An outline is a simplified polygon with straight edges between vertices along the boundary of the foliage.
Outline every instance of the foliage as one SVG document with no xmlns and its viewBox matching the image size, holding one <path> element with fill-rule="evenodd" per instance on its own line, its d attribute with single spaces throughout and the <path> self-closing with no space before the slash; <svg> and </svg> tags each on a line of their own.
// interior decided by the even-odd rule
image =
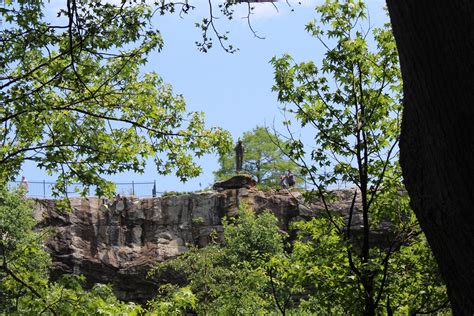
<svg viewBox="0 0 474 316">
<path fill-rule="evenodd" d="M 328 0 L 315 8 L 320 20 L 307 23 L 306 30 L 320 42 L 327 51 L 319 65 L 311 61 L 296 64 L 288 54 L 271 60 L 275 70 L 275 83 L 273 90 L 277 92 L 279 101 L 288 104 L 285 109 L 292 114 L 302 128 L 311 128 L 314 134 L 314 141 L 309 152 L 303 142 L 290 135 L 293 141 L 288 147 L 288 154 L 303 167 L 302 174 L 311 180 L 315 189 L 306 195 L 309 201 L 317 198 L 322 201 L 331 231 L 330 235 L 318 236 L 322 243 L 313 246 L 330 253 L 316 255 L 331 259 L 327 261 L 318 261 L 314 267 L 320 279 L 327 283 L 333 292 L 327 301 L 328 307 L 339 298 L 341 306 L 351 306 L 350 312 L 372 315 L 385 308 L 387 313 L 396 306 L 393 298 L 397 296 L 393 286 L 401 276 L 395 258 L 402 256 L 403 247 L 420 247 L 421 240 L 415 238 L 421 233 L 408 204 L 408 197 L 400 193 L 403 189 L 401 172 L 398 163 L 398 145 L 401 115 L 401 78 L 396 47 L 389 24 L 374 28 L 367 19 L 367 12 L 363 1 L 357 0 L 336 1 Z M 329 205 L 330 193 L 327 188 L 338 183 L 349 184 L 355 186 L 353 201 L 347 221 L 339 221 Z M 389 222 L 393 235 L 385 245 L 375 242 L 376 231 Z M 361 230 L 356 237 L 354 222 L 361 215 Z M 340 270 L 332 279 L 323 273 Z M 284 121 L 291 133 L 292 120 Z M 352 297 L 352 306 L 342 300 Z M 424 257 L 407 259 L 418 261 Z M 373 40 L 374 45 L 369 45 L 369 39 Z M 330 169 L 329 173 L 318 171 Z M 328 287 L 324 292 L 331 293 Z"/>
<path fill-rule="evenodd" d="M 303 221 L 295 223 L 293 227 L 299 232 L 296 239 L 292 245 L 292 251 L 284 258 L 274 258 L 273 263 L 275 277 L 283 293 L 282 297 L 286 296 L 289 301 L 287 305 L 293 306 L 293 311 L 299 311 L 310 314 L 357 314 L 360 303 L 357 299 L 358 288 L 356 283 L 352 282 L 353 276 L 348 268 L 348 259 L 346 255 L 347 244 L 333 227 L 329 221 L 323 218 L 315 218 L 310 221 Z"/>
<path fill-rule="evenodd" d="M 102 284 L 96 284 L 91 290 L 83 290 L 84 277 L 75 275 L 64 275 L 58 282 L 51 284 L 47 289 L 46 300 L 52 302 L 51 307 L 57 315 L 89 315 L 93 314 L 104 315 L 128 315 L 132 316 L 141 315 L 143 310 L 140 306 L 132 303 L 125 303 L 117 299 L 113 293 L 110 286 Z M 45 309 L 42 305 L 39 307 Z"/>
<path fill-rule="evenodd" d="M 225 246 L 214 244 L 202 249 L 194 248 L 182 254 L 176 259 L 158 264 L 152 273 L 153 277 L 168 282 L 167 285 L 162 286 L 157 302 L 169 301 L 185 288 L 189 288 L 198 300 L 194 310 L 200 314 L 264 314 L 268 311 L 274 311 L 268 276 L 265 264 L 274 256 L 283 253 L 283 236 L 279 233 L 276 218 L 268 212 L 257 217 L 247 209 L 241 209 L 237 218 L 227 221 L 224 225 Z M 158 303 L 152 303 L 151 307 L 156 307 Z"/>
<path fill-rule="evenodd" d="M 410 244 L 402 245 L 398 251 L 394 253 L 390 260 L 388 275 L 393 277 L 388 284 L 387 291 L 386 300 L 390 300 L 393 309 L 409 315 L 426 314 L 437 312 L 442 312 L 449 313 L 449 300 L 446 293 L 446 287 L 441 278 L 436 261 L 427 242 L 425 235 L 421 233 L 408 243 Z M 402 292 L 398 289 L 404 289 Z"/>
<path fill-rule="evenodd" d="M 365 301 L 360 299 L 362 289 L 360 283 L 356 282 L 358 278 L 357 274 L 350 268 L 351 263 L 359 267 L 363 266 L 359 256 L 348 256 L 349 252 L 357 245 L 354 241 L 348 241 L 338 233 L 334 226 L 327 218 L 316 218 L 308 222 L 297 222 L 294 228 L 300 233 L 293 247 L 290 279 L 285 281 L 311 290 L 310 294 L 305 297 L 300 304 L 300 308 L 309 311 L 320 313 L 331 313 L 341 312 L 353 314 L 359 314 L 365 307 Z M 366 265 L 366 269 L 377 272 L 374 281 L 374 288 L 384 288 L 384 292 L 380 294 L 380 305 L 377 312 L 383 313 L 384 308 L 386 313 L 416 314 L 432 310 L 445 310 L 447 300 L 446 289 L 439 276 L 438 268 L 423 234 L 419 231 L 417 236 L 410 239 L 409 243 L 399 245 L 397 251 L 389 252 L 375 248 L 371 249 L 371 259 Z M 380 256 L 388 258 L 389 264 L 380 264 Z M 337 218 L 338 223 L 343 223 L 343 218 Z M 386 274 L 382 271 L 389 268 Z"/>
<path fill-rule="evenodd" d="M 121 302 L 115 298 L 110 287 L 99 284 L 87 291 L 82 288 L 84 277 L 67 274 L 55 283 L 48 281 L 49 257 L 42 248 L 42 235 L 33 232 L 34 221 L 31 215 L 31 205 L 24 199 L 22 190 L 11 192 L 3 189 L 0 198 L 1 264 L 0 271 L 0 294 L 2 298 L 1 313 L 76 315 L 101 314 L 124 314 L 128 315 L 149 314 L 179 315 L 186 311 L 201 314 L 253 314 L 262 315 L 279 313 L 310 314 L 325 314 L 358 313 L 364 304 L 358 299 L 361 289 L 355 281 L 356 276 L 349 266 L 348 251 L 358 244 L 353 240 L 349 241 L 325 217 L 293 224 L 298 233 L 295 241 L 290 245 L 286 243 L 287 235 L 280 231 L 277 219 L 271 213 L 265 212 L 258 216 L 244 206 L 237 217 L 224 221 L 224 244 L 215 243 L 203 249 L 194 248 L 180 255 L 177 259 L 159 263 L 152 273 L 162 285 L 156 299 L 150 301 L 147 308 Z M 437 274 L 437 267 L 423 236 L 419 231 L 412 231 L 417 235 L 408 242 L 398 246 L 400 251 L 391 253 L 387 285 L 382 296 L 383 301 L 389 300 L 393 311 L 407 313 L 423 312 L 436 309 L 446 303 L 445 289 Z M 344 219 L 334 216 L 333 221 L 342 226 Z M 375 280 L 375 286 L 380 286 L 383 281 L 380 277 Z M 360 265 L 360 257 L 354 256 L 355 264 Z M 375 248 L 371 251 L 384 255 L 380 249 Z M 377 259 L 369 263 L 377 265 Z M 373 253 L 371 258 L 377 258 L 377 254 Z"/>
<path fill-rule="evenodd" d="M 0 307 L 0 314 L 26 314 L 30 315 L 43 313 L 57 315 L 119 314 L 136 315 L 142 310 L 138 305 L 123 303 L 116 299 L 109 286 L 97 285 L 89 291 L 82 289 L 83 277 L 70 275 L 66 275 L 56 282 L 50 282 L 48 272 L 51 262 L 49 255 L 44 251 L 42 242 L 47 232 L 37 233 L 32 230 L 36 223 L 32 216 L 31 203 L 24 198 L 24 190 L 9 191 L 4 187 L 0 187 L 0 196 L 0 296 L 2 303 Z"/>
<path fill-rule="evenodd" d="M 401 82 L 396 49 L 389 25 L 364 32 L 361 23 L 366 17 L 365 7 L 362 1 L 327 1 L 316 9 L 320 16 L 324 29 L 311 21 L 305 28 L 328 48 L 319 68 L 313 61 L 296 64 L 289 55 L 271 59 L 275 69 L 276 83 L 273 88 L 278 94 L 278 98 L 281 102 L 296 105 L 295 109 L 287 108 L 303 126 L 313 127 L 317 147 L 310 152 L 315 165 L 307 164 L 306 173 L 321 185 L 328 186 L 340 180 L 362 186 L 362 180 L 373 186 L 379 184 L 382 168 L 394 165 L 394 149 L 397 143 L 399 133 L 401 104 L 399 103 Z M 294 158 L 305 159 L 305 153 L 302 142 L 294 138 L 290 152 Z M 318 169 L 330 167 L 334 173 L 330 176 L 324 175 L 316 177 Z M 372 33 L 377 49 L 373 52 L 369 50 L 368 39 Z M 363 164 L 368 168 L 361 177 L 358 166 Z M 330 43 L 334 43 L 334 47 L 329 47 Z"/>
<path fill-rule="evenodd" d="M 270 186 L 274 187 L 279 185 L 279 177 L 285 174 L 288 169 L 295 170 L 297 165 L 288 159 L 280 148 L 287 146 L 287 142 L 277 136 L 271 134 L 266 127 L 257 127 L 251 131 L 244 133 L 241 139 L 244 146 L 243 165 L 243 172 L 248 173 L 256 179 L 258 185 L 266 187 Z M 231 151 L 220 155 L 219 159 L 220 169 L 214 173 L 217 181 L 226 180 L 235 174 L 235 151 Z"/>
<path fill-rule="evenodd" d="M 44 17 L 45 2 L 41 1 L 28 1 L 10 2 L 0 9 L 0 18 L 5 25 L 0 31 L 1 42 L 0 65 L 0 122 L 2 126 L 0 137 L 0 175 L 4 182 L 15 176 L 24 161 L 30 160 L 49 172 L 59 174 L 56 190 L 65 191 L 66 184 L 79 181 L 84 184 L 84 194 L 91 185 L 97 185 L 97 194 L 101 195 L 113 192 L 113 185 L 103 179 L 102 175 L 125 171 L 143 172 L 146 159 L 154 159 L 159 173 L 168 174 L 173 171 L 183 181 L 200 173 L 201 169 L 193 162 L 193 158 L 215 150 L 221 151 L 230 146 L 230 139 L 227 133 L 217 128 L 206 129 L 202 113 L 187 113 L 182 96 L 174 95 L 172 89 L 155 73 L 145 73 L 141 71 L 150 53 L 162 48 L 163 42 L 159 31 L 151 29 L 151 19 L 156 11 L 146 2 L 113 4 L 109 2 L 72 0 L 59 9 L 57 19 Z"/>
<path fill-rule="evenodd" d="M 283 253 L 282 239 L 284 236 L 279 232 L 277 219 L 271 213 L 266 212 L 257 217 L 253 213 L 249 207 L 241 207 L 238 217 L 230 219 L 224 222 L 224 237 L 226 245 L 226 254 L 230 264 L 238 265 L 242 262 L 247 262 L 258 265 L 262 262 L 266 262 L 273 256 Z"/>
<path fill-rule="evenodd" d="M 0 187 L 0 258 L 1 262 L 0 275 L 0 294 L 2 298 L 2 302 L 0 309 L 1 313 L 9 313 L 17 310 L 18 301 L 27 305 L 42 304 L 42 299 L 33 293 L 47 286 L 47 269 L 50 264 L 50 259 L 46 252 L 42 251 L 41 236 L 32 232 L 35 222 L 31 215 L 31 204 L 23 198 L 23 190 L 17 190 L 11 193 L 4 187 Z M 29 285 L 30 289 L 17 280 L 23 281 Z"/>
<path fill-rule="evenodd" d="M 192 292 L 189 287 L 184 287 L 180 288 L 176 286 L 170 285 L 165 285 L 159 290 L 162 296 L 166 297 L 166 300 L 151 300 L 148 304 L 150 310 L 152 314 L 165 315 L 182 315 L 182 311 L 190 310 L 194 310 L 196 307 L 196 296 Z"/>
<path fill-rule="evenodd" d="M 286 234 L 281 235 L 275 215 L 266 212 L 257 217 L 247 208 L 242 208 L 237 218 L 227 220 L 224 225 L 224 243 L 211 245 L 202 249 L 193 248 L 173 260 L 159 263 L 150 274 L 163 284 L 156 299 L 149 304 L 149 312 L 164 312 L 174 314 L 193 312 L 200 314 L 269 314 L 276 313 L 287 314 L 359 314 L 364 307 L 364 301 L 360 299 L 362 289 L 356 275 L 350 268 L 351 260 L 360 267 L 362 262 L 358 256 L 348 257 L 348 251 L 357 246 L 356 239 L 348 240 L 338 232 L 330 221 L 324 217 L 294 223 L 293 227 L 298 233 L 295 241 L 290 245 L 286 243 Z M 399 251 L 391 253 L 387 282 L 381 277 L 375 278 L 374 285 L 379 288 L 383 282 L 388 283 L 380 297 L 396 313 L 417 313 L 444 308 L 446 301 L 445 287 L 439 278 L 436 264 L 421 232 L 408 243 L 399 246 Z M 384 270 L 385 266 L 378 265 L 378 255 L 373 253 L 369 265 L 373 265 L 372 269 Z M 385 256 L 385 251 L 373 247 L 372 251 Z M 342 225 L 344 218 L 335 216 L 333 220 Z"/>
</svg>

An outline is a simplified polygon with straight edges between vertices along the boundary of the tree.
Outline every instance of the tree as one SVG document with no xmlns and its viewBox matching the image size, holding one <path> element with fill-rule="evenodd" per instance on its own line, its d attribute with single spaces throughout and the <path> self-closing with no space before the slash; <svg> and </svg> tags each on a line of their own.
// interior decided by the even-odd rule
<svg viewBox="0 0 474 316">
<path fill-rule="evenodd" d="M 255 177 L 257 183 L 266 186 L 278 186 L 280 176 L 285 174 L 288 169 L 295 170 L 297 166 L 285 156 L 280 147 L 288 144 L 283 140 L 278 138 L 270 133 L 266 127 L 257 127 L 250 132 L 245 132 L 241 139 L 244 147 L 243 164 L 243 171 Z M 220 169 L 214 173 L 217 180 L 223 180 L 235 175 L 235 151 L 230 151 L 219 156 Z"/>
<path fill-rule="evenodd" d="M 472 152 L 472 141 L 474 137 L 474 128 L 472 121 L 474 114 L 474 93 L 472 89 L 472 71 L 474 64 L 472 33 L 474 29 L 474 2 L 465 0 L 432 2 L 424 1 L 396 1 L 388 0 L 387 3 L 398 49 L 403 77 L 404 109 L 400 146 L 402 168 L 406 187 L 410 196 L 412 206 L 437 260 L 446 283 L 454 314 L 465 315 L 474 313 L 474 250 L 472 246 L 474 239 L 473 227 L 474 217 L 472 210 L 474 199 Z"/>
<path fill-rule="evenodd" d="M 288 109 L 303 126 L 314 128 L 316 148 L 310 150 L 311 161 L 307 162 L 306 149 L 301 140 L 293 138 L 293 142 L 288 148 L 289 155 L 300 163 L 306 176 L 312 181 L 316 189 L 314 194 L 323 202 L 328 220 L 341 238 L 346 241 L 344 266 L 349 270 L 354 285 L 360 285 L 358 295 L 360 299 L 359 312 L 372 316 L 384 306 L 388 314 L 393 307 L 390 303 L 389 284 L 397 278 L 390 273 L 401 245 L 412 245 L 420 231 L 412 216 L 405 197 L 399 193 L 403 189 L 397 155 L 401 118 L 401 79 L 396 48 L 389 25 L 376 29 L 366 21 L 366 10 L 363 1 L 348 0 L 343 2 L 327 0 L 324 4 L 316 7 L 320 20 L 308 24 L 306 29 L 321 42 L 326 50 L 325 56 L 319 66 L 312 62 L 295 63 L 289 55 L 273 59 L 276 84 L 273 89 L 278 92 L 278 100 L 286 104 L 292 104 L 296 107 Z M 331 196 L 326 187 L 336 184 L 339 180 L 356 186 L 349 216 L 346 222 L 339 222 L 326 201 Z M 374 233 L 384 221 L 392 224 L 393 235 L 389 239 L 387 244 L 376 244 Z M 362 228 L 359 237 L 352 226 L 358 212 L 355 202 L 358 195 L 361 203 L 359 224 Z M 376 44 L 373 49 L 367 42 L 370 36 Z M 329 174 L 317 172 L 322 169 L 333 169 Z M 361 241 L 355 245 L 346 243 L 352 239 Z M 291 127 L 291 120 L 286 124 Z"/>
<path fill-rule="evenodd" d="M 265 212 L 257 216 L 250 210 L 242 207 L 237 218 L 227 219 L 224 223 L 223 239 L 202 249 L 193 248 L 181 254 L 175 259 L 157 264 L 150 274 L 162 284 L 157 298 L 149 304 L 151 313 L 159 311 L 169 314 L 178 314 L 185 312 L 228 314 L 318 314 L 358 314 L 364 302 L 360 300 L 360 289 L 350 269 L 347 253 L 350 245 L 326 218 L 315 218 L 310 221 L 296 222 L 294 228 L 298 233 L 295 241 L 290 244 L 277 225 L 277 220 L 273 214 Z M 386 303 L 397 313 L 414 315 L 436 310 L 446 302 L 445 286 L 436 274 L 437 266 L 421 233 L 392 254 L 389 275 L 390 280 L 385 290 Z M 336 218 L 339 223 L 343 223 L 343 218 Z"/>
<path fill-rule="evenodd" d="M 18 302 L 25 300 L 31 305 L 41 304 L 44 303 L 44 298 L 38 291 L 42 289 L 47 281 L 47 269 L 50 264 L 50 259 L 47 253 L 43 250 L 40 236 L 32 232 L 35 222 L 31 214 L 31 203 L 25 200 L 21 189 L 12 193 L 8 192 L 3 185 L 0 188 L 0 258 L 1 262 L 0 275 L 0 294 L 2 298 L 1 313 L 10 313 L 14 311 L 18 311 Z"/>
<path fill-rule="evenodd" d="M 50 315 L 78 315 L 93 314 L 98 312 L 112 314 L 126 313 L 128 315 L 137 315 L 141 308 L 134 304 L 128 304 L 118 301 L 113 294 L 109 286 L 97 285 L 88 292 L 81 287 L 85 277 L 66 275 L 56 282 L 49 282 L 49 270 L 51 259 L 48 253 L 44 250 L 42 242 L 48 234 L 47 230 L 40 232 L 33 232 L 36 222 L 33 217 L 31 208 L 32 202 L 24 197 L 24 190 L 20 189 L 10 192 L 4 186 L 0 186 L 0 301 L 0 314 L 39 314 L 46 313 Z"/>
<path fill-rule="evenodd" d="M 249 209 L 241 207 L 237 218 L 229 219 L 224 222 L 224 244 L 214 243 L 203 249 L 194 248 L 181 254 L 178 258 L 166 262 L 158 263 L 151 273 L 153 277 L 163 282 L 156 302 L 170 302 L 173 307 L 173 299 L 185 289 L 189 289 L 198 301 L 193 310 L 199 314 L 230 314 L 234 315 L 265 314 L 277 311 L 272 295 L 269 276 L 265 265 L 275 256 L 283 253 L 284 244 L 282 239 L 286 236 L 280 233 L 275 216 L 267 211 L 258 217 Z M 191 306 L 187 305 L 180 311 L 184 312 Z M 151 305 L 159 308 L 160 303 L 152 303 Z"/>
<path fill-rule="evenodd" d="M 355 250 L 354 239 L 350 242 L 334 228 L 333 224 L 325 217 L 295 223 L 294 229 L 298 231 L 297 239 L 292 246 L 292 251 L 287 260 L 282 263 L 278 275 L 282 279 L 282 283 L 293 289 L 304 289 L 299 293 L 302 298 L 299 304 L 299 308 L 317 314 L 360 314 L 364 309 L 364 302 L 362 290 L 355 274 L 350 269 L 351 259 L 347 252 Z M 402 314 L 412 315 L 433 313 L 437 311 L 448 311 L 447 306 L 446 288 L 439 275 L 436 263 L 423 235 L 419 233 L 390 254 L 389 264 L 378 267 L 372 266 L 377 260 L 372 260 L 367 269 L 388 269 L 386 273 L 377 273 L 374 278 L 374 283 L 378 289 L 383 284 L 384 290 L 377 312 L 381 314 Z M 381 250 L 373 247 L 371 257 L 375 259 Z M 344 225 L 344 218 L 335 219 L 339 224 Z"/>
<path fill-rule="evenodd" d="M 143 173 L 145 161 L 153 157 L 159 173 L 168 175 L 173 169 L 181 180 L 198 175 L 201 169 L 193 161 L 192 157 L 216 150 L 220 151 L 230 146 L 228 134 L 219 128 L 205 129 L 202 113 L 186 113 L 184 100 L 181 96 L 173 94 L 172 89 L 156 73 L 143 73 L 142 69 L 150 52 L 161 49 L 163 43 L 159 31 L 151 29 L 151 20 L 156 10 L 145 2 L 130 4 L 123 0 L 119 5 L 97 1 L 82 1 L 70 0 L 59 11 L 57 20 L 49 20 L 43 16 L 44 1 L 7 2 L 0 10 L 0 18 L 6 26 L 0 30 L 0 124 L 0 176 L 4 183 L 17 174 L 23 162 L 30 159 L 49 172 L 59 174 L 56 190 L 63 191 L 69 182 L 80 181 L 85 185 L 83 193 L 87 192 L 90 185 L 97 185 L 97 194 L 101 195 L 113 192 L 112 185 L 102 179 L 102 175 L 131 170 Z M 164 5 L 158 8 L 164 12 L 173 6 Z"/>
</svg>

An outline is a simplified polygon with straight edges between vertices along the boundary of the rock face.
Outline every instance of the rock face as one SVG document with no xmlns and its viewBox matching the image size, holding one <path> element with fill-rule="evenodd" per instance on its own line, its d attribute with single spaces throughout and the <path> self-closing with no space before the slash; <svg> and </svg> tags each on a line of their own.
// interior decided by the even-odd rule
<svg viewBox="0 0 474 316">
<path fill-rule="evenodd" d="M 96 283 L 112 283 L 117 297 L 128 301 L 143 302 L 155 296 L 158 284 L 146 278 L 146 273 L 155 262 L 169 259 L 186 250 L 189 243 L 203 247 L 209 243 L 212 231 L 222 232 L 221 219 L 226 215 L 231 216 L 235 215 L 241 203 L 246 203 L 258 213 L 268 209 L 275 214 L 282 230 L 287 230 L 290 223 L 295 220 L 306 219 L 316 216 L 323 210 L 322 204 L 318 202 L 309 206 L 303 204 L 301 193 L 284 190 L 280 192 L 262 192 L 252 188 L 242 187 L 238 189 L 229 189 L 219 192 L 215 191 L 145 199 L 123 198 L 117 201 L 108 201 L 97 198 L 71 198 L 72 212 L 58 212 L 54 201 L 44 200 L 37 200 L 34 214 L 42 227 L 52 227 L 56 233 L 45 243 L 53 259 L 52 277 L 55 278 L 64 273 L 76 273 L 85 275 L 89 285 Z M 354 194 L 354 190 L 342 190 L 334 192 L 337 197 L 330 207 L 347 217 Z M 360 214 L 356 212 L 352 221 L 355 232 L 361 224 Z M 356 201 L 356 211 L 359 207 L 361 201 Z"/>
</svg>

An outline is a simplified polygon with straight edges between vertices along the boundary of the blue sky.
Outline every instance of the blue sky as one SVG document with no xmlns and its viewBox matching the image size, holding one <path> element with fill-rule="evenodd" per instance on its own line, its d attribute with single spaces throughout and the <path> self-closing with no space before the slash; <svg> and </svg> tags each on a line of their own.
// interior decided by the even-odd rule
<svg viewBox="0 0 474 316">
<path fill-rule="evenodd" d="M 271 89 L 273 82 L 273 70 L 269 62 L 272 57 L 288 53 L 297 61 L 310 60 L 320 60 L 324 51 L 320 44 L 304 30 L 304 25 L 315 17 L 313 8 L 319 2 L 313 0 L 299 6 L 295 1 L 290 8 L 284 1 L 277 4 L 278 11 L 269 3 L 257 3 L 251 22 L 254 30 L 266 39 L 257 39 L 251 32 L 244 17 L 246 13 L 246 4 L 237 8 L 234 20 L 230 21 L 221 18 L 216 22 L 221 31 L 230 31 L 230 43 L 239 48 L 238 52 L 231 54 L 225 52 L 214 43 L 215 47 L 207 53 L 200 53 L 194 43 L 201 38 L 200 30 L 193 25 L 208 13 L 207 1 L 193 1 L 198 9 L 181 18 L 176 14 L 157 17 L 154 24 L 162 33 L 164 40 L 164 49 L 159 53 L 154 53 L 149 59 L 146 71 L 155 71 L 174 87 L 175 93 L 181 94 L 185 97 L 189 111 L 201 111 L 205 113 L 207 127 L 220 126 L 230 131 L 235 139 L 258 125 L 272 125 L 281 126 L 282 117 L 279 111 L 280 105 Z M 114 182 L 146 182 L 157 180 L 158 191 L 192 191 L 201 189 L 214 183 L 212 172 L 218 168 L 217 156 L 209 155 L 199 160 L 203 168 L 202 175 L 185 183 L 172 176 L 163 177 L 158 175 L 152 161 L 148 164 L 144 174 L 125 173 L 107 177 Z M 368 0 L 368 5 L 372 23 L 378 25 L 389 20 L 382 9 L 385 3 L 381 0 Z M 26 164 L 22 172 L 30 181 L 55 180 L 55 176 L 49 176 L 32 164 Z M 301 135 L 310 141 L 312 135 Z"/>
</svg>

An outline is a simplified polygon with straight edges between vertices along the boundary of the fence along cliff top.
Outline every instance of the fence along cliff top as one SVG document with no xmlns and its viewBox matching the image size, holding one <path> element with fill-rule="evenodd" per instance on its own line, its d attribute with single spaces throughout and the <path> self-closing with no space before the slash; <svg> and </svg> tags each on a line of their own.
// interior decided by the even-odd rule
<svg viewBox="0 0 474 316">
<path fill-rule="evenodd" d="M 121 182 L 115 183 L 116 187 L 116 193 L 125 196 L 150 197 L 155 197 L 160 195 L 164 192 L 157 192 L 156 180 L 152 182 Z M 41 181 L 14 181 L 9 183 L 10 187 L 19 187 L 20 185 L 26 188 L 28 197 L 37 198 L 53 198 L 52 188 L 55 182 Z M 66 191 L 68 197 L 77 197 L 81 195 L 77 192 L 84 186 L 80 183 L 73 183 L 67 186 Z M 93 196 L 94 187 L 91 187 L 88 196 Z"/>
</svg>

